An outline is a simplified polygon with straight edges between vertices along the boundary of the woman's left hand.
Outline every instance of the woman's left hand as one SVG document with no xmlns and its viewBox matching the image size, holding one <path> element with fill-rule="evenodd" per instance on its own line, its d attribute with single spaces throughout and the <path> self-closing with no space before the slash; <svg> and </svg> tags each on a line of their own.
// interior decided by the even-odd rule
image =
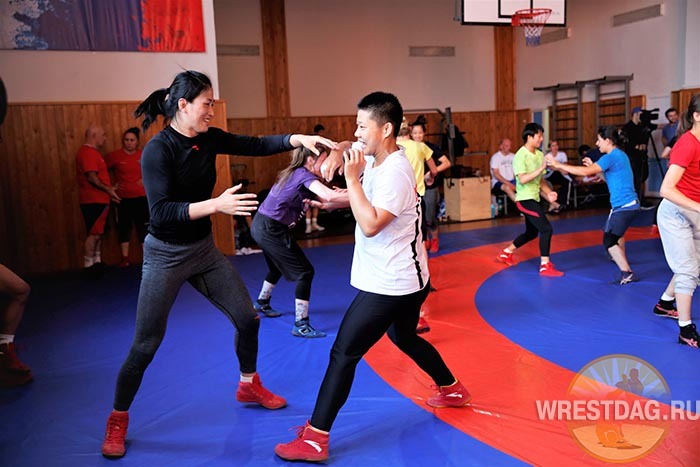
<svg viewBox="0 0 700 467">
<path fill-rule="evenodd" d="M 306 135 L 296 134 L 291 136 L 290 140 L 290 144 L 295 147 L 303 146 L 311 150 L 314 154 L 319 155 L 320 153 L 316 145 L 321 145 L 329 148 L 329 150 L 338 148 L 338 144 L 335 142 L 329 139 L 319 135 Z"/>
</svg>

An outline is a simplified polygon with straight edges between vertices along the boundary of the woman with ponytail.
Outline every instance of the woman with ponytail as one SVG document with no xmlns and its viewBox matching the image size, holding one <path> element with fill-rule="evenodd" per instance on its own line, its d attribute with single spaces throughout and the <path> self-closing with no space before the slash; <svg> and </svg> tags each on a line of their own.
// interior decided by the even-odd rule
<svg viewBox="0 0 700 467">
<path fill-rule="evenodd" d="M 700 93 L 692 97 L 687 110 L 679 121 L 678 138 L 670 154 L 669 166 L 660 190 L 663 199 L 658 208 L 658 226 L 667 262 L 674 275 L 654 311 L 658 315 L 677 318 L 680 329 L 678 342 L 697 349 L 700 342 L 700 337 L 691 319 L 692 297 L 697 286 L 700 273 Z M 675 299 L 677 310 L 677 314 L 672 307 Z"/>
<path fill-rule="evenodd" d="M 634 188 L 634 178 L 629 158 L 620 148 L 625 145 L 625 134 L 613 126 L 603 126 L 598 129 L 596 144 L 603 156 L 595 162 L 587 157 L 583 159 L 584 166 L 575 166 L 558 162 L 551 154 L 546 157 L 547 164 L 557 170 L 562 170 L 571 174 L 584 177 L 602 174 L 607 182 L 610 194 L 611 210 L 603 230 L 603 244 L 609 254 L 620 270 L 620 278 L 614 282 L 622 285 L 638 281 L 638 277 L 633 273 L 626 257 L 624 235 L 627 229 L 640 210 L 640 204 Z"/>
<path fill-rule="evenodd" d="M 305 217 L 305 213 L 310 207 L 310 199 L 316 197 L 327 208 L 350 205 L 346 190 L 334 190 L 324 185 L 320 180 L 320 167 L 329 155 L 328 149 L 320 146 L 318 155 L 307 148 L 298 148 L 293 151 L 290 165 L 282 171 L 254 218 L 252 225 L 252 237 L 262 249 L 269 269 L 254 307 L 268 317 L 277 317 L 282 314 L 270 306 L 272 290 L 283 275 L 288 280 L 296 282 L 295 297 L 295 320 L 292 332 L 293 336 L 310 338 L 327 336 L 325 332 L 317 330 L 311 326 L 309 318 L 309 301 L 314 271 L 313 267 L 290 232 Z M 350 143 L 343 143 L 344 148 Z"/>
<path fill-rule="evenodd" d="M 239 194 L 240 184 L 225 190 L 220 196 L 212 197 L 216 176 L 215 160 L 217 153 L 254 156 L 270 155 L 303 146 L 317 154 L 316 144 L 335 148 L 335 143 L 319 136 L 283 135 L 261 137 L 239 136 L 210 126 L 214 113 L 214 96 L 211 81 L 206 75 L 195 71 L 185 71 L 177 75 L 169 88 L 155 91 L 136 108 L 135 117 L 143 117 L 142 129 L 146 130 L 160 116 L 164 117 L 165 128 L 148 142 L 144 148 L 141 161 L 143 178 L 151 219 L 144 245 L 144 260 L 137 307 L 135 333 L 131 347 L 118 375 L 113 410 L 108 419 L 102 454 L 108 457 L 122 457 L 125 453 L 125 442 L 130 408 L 143 377 L 165 334 L 168 315 L 182 285 L 188 282 L 226 315 L 235 327 L 235 350 L 240 368 L 240 381 L 235 398 L 241 402 L 258 404 L 268 409 L 278 409 L 286 406 L 286 400 L 263 387 L 256 369 L 258 346 L 259 319 L 244 283 L 232 264 L 216 248 L 213 241 L 210 216 L 215 213 L 248 216 L 258 207 L 254 194 Z"/>
</svg>

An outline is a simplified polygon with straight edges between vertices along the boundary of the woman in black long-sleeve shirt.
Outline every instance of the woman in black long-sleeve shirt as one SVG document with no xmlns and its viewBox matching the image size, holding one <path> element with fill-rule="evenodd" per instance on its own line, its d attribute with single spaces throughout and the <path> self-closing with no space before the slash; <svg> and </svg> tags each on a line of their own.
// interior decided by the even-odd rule
<svg viewBox="0 0 700 467">
<path fill-rule="evenodd" d="M 181 286 L 187 281 L 226 315 L 236 328 L 235 348 L 240 367 L 241 377 L 236 396 L 238 401 L 258 404 L 271 410 L 285 407 L 286 400 L 263 387 L 256 371 L 259 319 L 243 281 L 232 265 L 216 248 L 212 239 L 210 215 L 217 213 L 233 215 L 249 215 L 258 206 L 254 194 L 237 194 L 240 185 L 229 188 L 216 198 L 211 197 L 216 179 L 215 159 L 217 154 L 269 155 L 304 146 L 316 152 L 315 144 L 335 147 L 335 143 L 319 136 L 281 135 L 258 138 L 231 134 L 217 128 L 208 128 L 213 114 L 214 97 L 211 82 L 206 75 L 193 71 L 179 73 L 169 88 L 156 91 L 137 107 L 135 115 L 143 118 L 144 131 L 160 114 L 165 117 L 167 126 L 145 146 L 142 157 L 142 171 L 151 217 L 148 235 L 145 240 L 143 269 L 138 301 L 135 335 L 128 355 L 118 375 L 113 410 L 108 419 L 102 454 L 109 457 L 122 457 L 125 453 L 125 438 L 128 425 L 128 411 L 142 380 L 145 370 L 152 360 L 164 336 L 169 313 Z"/>
</svg>

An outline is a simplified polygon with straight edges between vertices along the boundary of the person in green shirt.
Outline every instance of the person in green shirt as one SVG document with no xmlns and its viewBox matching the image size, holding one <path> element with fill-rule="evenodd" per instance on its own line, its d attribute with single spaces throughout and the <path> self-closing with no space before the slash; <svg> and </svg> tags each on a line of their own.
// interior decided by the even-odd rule
<svg viewBox="0 0 700 467">
<path fill-rule="evenodd" d="M 543 276 L 556 277 L 563 276 L 564 273 L 556 269 L 549 258 L 552 233 L 552 227 L 540 202 L 540 191 L 551 204 L 557 200 L 557 193 L 551 190 L 549 186 L 544 180 L 543 175 L 546 170 L 546 164 L 543 154 L 539 149 L 543 139 L 544 130 L 541 125 L 532 122 L 525 125 L 522 134 L 524 144 L 516 153 L 513 160 L 513 169 L 516 180 L 516 205 L 519 211 L 524 215 L 526 227 L 525 232 L 521 234 L 497 256 L 497 260 L 511 267 L 514 263 L 513 253 L 518 248 L 539 236 L 539 244 L 541 260 L 539 274 Z"/>
</svg>

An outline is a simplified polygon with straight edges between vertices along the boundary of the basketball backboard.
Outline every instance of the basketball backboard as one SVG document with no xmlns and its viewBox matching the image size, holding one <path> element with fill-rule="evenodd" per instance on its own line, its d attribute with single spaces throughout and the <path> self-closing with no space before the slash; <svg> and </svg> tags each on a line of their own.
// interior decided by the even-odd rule
<svg viewBox="0 0 700 467">
<path fill-rule="evenodd" d="M 546 24 L 548 26 L 566 26 L 566 0 L 462 0 L 462 24 L 467 25 L 504 25 L 511 24 L 511 17 L 514 11 L 531 8 L 547 8 L 553 10 Z"/>
</svg>

